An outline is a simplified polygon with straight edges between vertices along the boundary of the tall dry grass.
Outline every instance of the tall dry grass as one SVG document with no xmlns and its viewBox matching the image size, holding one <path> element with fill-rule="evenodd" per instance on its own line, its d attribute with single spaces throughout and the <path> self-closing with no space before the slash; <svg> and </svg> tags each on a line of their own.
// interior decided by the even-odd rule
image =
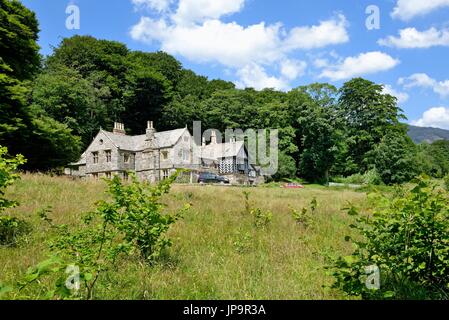
<svg viewBox="0 0 449 320">
<path fill-rule="evenodd" d="M 192 209 L 168 232 L 174 243 L 164 260 L 152 268 L 138 261 L 123 258 L 118 269 L 109 273 L 103 278 L 96 294 L 96 298 L 107 299 L 337 299 L 348 298 L 339 292 L 328 288 L 333 279 L 325 271 L 326 257 L 349 253 L 352 248 L 343 238 L 352 232 L 348 226 L 352 220 L 341 210 L 348 201 L 364 205 L 366 194 L 345 190 L 330 190 L 312 187 L 300 190 L 287 190 L 279 188 L 249 188 L 177 185 L 165 199 L 167 210 L 173 210 L 188 202 L 192 204 Z M 9 189 L 7 196 L 22 203 L 11 214 L 23 217 L 34 224 L 34 231 L 16 248 L 0 248 L 0 282 L 10 283 L 20 278 L 27 268 L 45 258 L 46 242 L 49 236 L 37 217 L 36 212 L 48 206 L 53 207 L 50 216 L 55 222 L 73 225 L 79 224 L 82 213 L 92 209 L 96 201 L 105 197 L 104 191 L 105 183 L 101 181 L 76 181 L 61 177 L 51 177 L 43 175 L 24 175 L 21 180 Z M 252 206 L 271 211 L 274 215 L 271 224 L 265 229 L 254 228 L 253 217 L 245 212 L 243 191 L 249 191 Z M 315 196 L 319 206 L 312 216 L 313 226 L 308 228 L 296 224 L 292 216 L 290 207 L 299 210 L 308 205 Z"/>
</svg>

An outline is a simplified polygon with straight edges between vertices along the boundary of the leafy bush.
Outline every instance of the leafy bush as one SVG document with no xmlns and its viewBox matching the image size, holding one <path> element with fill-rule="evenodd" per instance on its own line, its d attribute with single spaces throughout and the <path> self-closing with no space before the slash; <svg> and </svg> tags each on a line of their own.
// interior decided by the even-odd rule
<svg viewBox="0 0 449 320">
<path fill-rule="evenodd" d="M 23 220 L 19 219 L 15 217 L 4 216 L 0 216 L 0 244 L 8 246 L 12 246 L 17 244 L 17 242 L 21 236 L 26 234 L 30 232 L 31 228 L 30 224 Z"/>
<path fill-rule="evenodd" d="M 8 151 L 6 147 L 0 147 L 0 245 L 12 245 L 16 244 L 18 237 L 23 234 L 28 232 L 30 228 L 26 222 L 17 218 L 1 215 L 6 209 L 10 209 L 15 207 L 19 204 L 15 201 L 6 199 L 5 197 L 6 188 L 11 185 L 20 178 L 19 174 L 16 172 L 18 167 L 26 162 L 22 155 L 18 155 L 14 158 L 8 158 L 7 155 Z"/>
<path fill-rule="evenodd" d="M 42 220 L 50 223 L 56 231 L 56 236 L 50 243 L 50 258 L 29 269 L 24 279 L 19 285 L 20 289 L 24 288 L 38 281 L 41 277 L 52 273 L 58 276 L 52 288 L 47 289 L 46 296 L 50 298 L 81 298 L 92 299 L 97 282 L 101 275 L 107 271 L 117 267 L 117 262 L 121 255 L 136 255 L 145 262 L 150 264 L 154 263 L 171 244 L 171 240 L 164 236 L 173 223 L 182 216 L 183 212 L 187 207 L 172 214 L 163 213 L 164 206 L 160 201 L 162 196 L 168 193 L 177 176 L 176 174 L 155 186 L 151 186 L 147 183 L 138 181 L 134 175 L 130 174 L 132 181 L 125 184 L 116 176 L 111 180 L 105 180 L 108 184 L 107 194 L 112 198 L 108 201 L 99 201 L 96 206 L 96 210 L 87 214 L 83 218 L 84 226 L 72 231 L 67 225 L 53 225 L 51 220 L 47 216 L 48 210 L 39 211 L 39 215 Z M 71 291 L 71 286 L 67 284 L 67 272 L 73 268 L 77 270 L 76 274 L 80 289 Z"/>
<path fill-rule="evenodd" d="M 269 211 L 264 211 L 260 208 L 256 208 L 251 210 L 251 214 L 254 218 L 254 226 L 257 228 L 265 228 L 271 223 L 272 219 L 272 213 Z"/>
<path fill-rule="evenodd" d="M 376 206 L 371 216 L 360 215 L 357 209 L 351 205 L 347 210 L 349 214 L 357 217 L 356 224 L 350 226 L 361 233 L 361 239 L 352 240 L 357 247 L 351 256 L 338 258 L 333 264 L 333 274 L 336 280 L 334 287 L 339 288 L 351 295 L 359 295 L 366 299 L 393 298 L 399 299 L 420 298 L 431 298 L 436 299 L 449 297 L 449 201 L 447 193 L 437 189 L 427 178 L 421 177 L 416 181 L 416 185 L 409 191 L 404 188 L 398 189 L 391 198 L 380 195 L 372 195 L 371 199 L 376 201 Z M 369 279 L 366 268 L 372 266 L 380 270 L 380 288 L 373 288 L 365 284 Z M 348 242 L 352 239 L 347 237 Z"/>
<path fill-rule="evenodd" d="M 346 177 L 335 177 L 332 179 L 334 182 L 348 184 L 363 184 L 364 181 L 363 176 L 363 175 L 359 173 Z"/>
<path fill-rule="evenodd" d="M 444 184 L 445 187 L 448 192 L 449 190 L 449 174 L 447 175 L 443 178 Z"/>
<path fill-rule="evenodd" d="M 241 254 L 248 252 L 251 248 L 253 243 L 253 239 L 250 233 L 246 232 L 247 233 L 238 232 L 237 234 L 237 238 L 233 243 L 233 245 L 236 251 Z"/>
<path fill-rule="evenodd" d="M 313 224 L 313 220 L 310 214 L 309 213 L 309 208 L 305 207 L 300 211 L 293 209 L 295 208 L 290 208 L 292 212 L 292 216 L 296 223 L 303 226 L 307 228 Z M 317 208 L 318 204 L 316 198 L 314 197 L 310 203 L 310 209 L 312 213 L 313 214 Z"/>
<path fill-rule="evenodd" d="M 250 192 L 246 191 L 243 191 L 243 193 L 245 200 L 245 209 L 243 213 L 247 214 L 247 215 L 251 214 L 251 203 L 249 198 L 250 196 Z"/>
<path fill-rule="evenodd" d="M 291 210 L 292 212 L 292 216 L 296 223 L 303 226 L 307 227 L 310 225 L 311 219 L 310 215 L 308 213 L 308 208 L 304 207 L 301 211 L 296 210 L 292 208 Z"/>
<path fill-rule="evenodd" d="M 382 185 L 383 183 L 381 178 L 376 169 L 373 169 L 368 171 L 363 174 L 358 173 L 344 178 L 340 177 L 337 177 L 333 179 L 335 182 L 339 183 L 350 184 L 371 185 Z"/>
<path fill-rule="evenodd" d="M 367 171 L 363 176 L 363 184 L 370 185 L 382 185 L 383 183 L 382 179 L 376 169 L 374 169 Z"/>
</svg>

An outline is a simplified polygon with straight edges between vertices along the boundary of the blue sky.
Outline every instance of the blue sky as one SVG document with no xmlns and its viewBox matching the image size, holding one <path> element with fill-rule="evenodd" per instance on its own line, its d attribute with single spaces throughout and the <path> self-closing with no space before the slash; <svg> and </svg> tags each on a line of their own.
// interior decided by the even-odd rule
<svg viewBox="0 0 449 320">
<path fill-rule="evenodd" d="M 269 87 L 285 90 L 313 82 L 328 82 L 338 86 L 353 77 L 360 76 L 387 86 L 387 91 L 397 96 L 410 122 L 422 126 L 431 126 L 449 129 L 449 0 L 386 0 L 382 1 L 348 0 L 283 1 L 269 0 L 78 0 L 71 1 L 52 0 L 23 0 L 24 5 L 36 12 L 40 23 L 40 46 L 43 54 L 50 54 L 62 39 L 76 34 L 90 35 L 100 38 L 124 42 L 130 49 L 148 51 L 163 50 L 173 54 L 184 66 L 210 78 L 220 78 L 234 82 L 240 87 L 252 86 L 258 89 Z M 76 5 L 80 11 L 80 30 L 70 30 L 66 28 L 66 9 L 68 5 Z M 379 28 L 370 30 L 365 26 L 369 15 L 365 12 L 369 5 L 375 5 L 379 11 Z"/>
</svg>

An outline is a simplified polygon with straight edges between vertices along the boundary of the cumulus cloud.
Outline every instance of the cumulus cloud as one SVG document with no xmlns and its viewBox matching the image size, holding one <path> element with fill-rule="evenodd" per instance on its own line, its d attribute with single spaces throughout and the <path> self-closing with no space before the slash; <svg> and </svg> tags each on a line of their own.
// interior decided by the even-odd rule
<svg viewBox="0 0 449 320">
<path fill-rule="evenodd" d="M 190 26 L 170 25 L 164 20 L 154 20 L 144 16 L 139 23 L 131 29 L 131 37 L 145 42 L 158 41 L 161 45 L 161 49 L 172 54 L 178 54 L 196 62 L 218 62 L 228 67 L 242 67 L 252 62 L 263 63 L 269 63 L 282 59 L 282 52 L 278 50 L 279 42 L 278 36 L 280 25 L 273 25 L 267 26 L 263 23 L 252 25 L 246 28 L 235 23 L 224 23 L 219 20 L 208 20 L 201 24 Z"/>
<path fill-rule="evenodd" d="M 389 94 L 397 98 L 398 103 L 401 104 L 405 103 L 409 99 L 409 95 L 407 93 L 403 92 L 401 92 L 395 89 L 390 85 L 384 85 L 383 93 L 385 94 Z"/>
<path fill-rule="evenodd" d="M 393 68 L 400 63 L 400 61 L 384 53 L 377 51 L 372 52 L 362 53 L 354 57 L 347 57 L 341 62 L 333 66 L 326 67 L 319 76 L 321 78 L 327 78 L 335 81 L 349 79 L 353 77 L 359 76 L 367 74 L 371 74 L 389 70 Z"/>
<path fill-rule="evenodd" d="M 407 28 L 399 31 L 399 37 L 389 36 L 384 39 L 380 39 L 378 42 L 379 45 L 401 48 L 429 48 L 435 46 L 449 46 L 449 29 L 439 30 L 435 28 L 431 28 L 425 31 L 419 31 L 414 28 Z"/>
<path fill-rule="evenodd" d="M 163 12 L 168 10 L 172 0 L 132 0 L 132 3 L 138 8 L 146 8 L 157 11 L 158 12 Z"/>
<path fill-rule="evenodd" d="M 412 88 L 416 87 L 427 88 L 431 89 L 440 96 L 444 98 L 449 96 L 449 80 L 439 81 L 436 80 L 424 73 L 417 73 L 407 77 L 398 79 L 400 80 L 397 82 L 405 88 Z"/>
<path fill-rule="evenodd" d="M 182 56 L 194 62 L 218 63 L 229 69 L 233 69 L 240 79 L 240 83 L 253 83 L 256 79 L 251 75 L 258 74 L 262 76 L 260 83 L 273 83 L 277 84 L 276 88 L 284 87 L 286 81 L 292 80 L 304 73 L 306 66 L 304 62 L 300 62 L 290 58 L 290 54 L 296 50 L 319 48 L 344 43 L 350 40 L 347 31 L 348 23 L 342 13 L 311 26 L 302 26 L 287 30 L 281 23 L 267 24 L 263 22 L 246 26 L 241 25 L 235 22 L 223 22 L 220 18 L 225 15 L 229 15 L 241 11 L 244 5 L 245 0 L 179 0 L 177 8 L 173 13 L 162 15 L 158 18 L 142 17 L 138 23 L 131 28 L 130 35 L 135 40 L 147 43 L 160 43 L 161 49 L 172 54 Z M 278 77 L 272 77 L 267 74 L 267 67 L 273 67 L 281 72 Z"/>
<path fill-rule="evenodd" d="M 281 62 L 281 73 L 285 78 L 289 80 L 293 80 L 303 75 L 306 69 L 307 65 L 307 63 L 303 61 L 293 60 L 287 59 Z"/>
<path fill-rule="evenodd" d="M 423 127 L 435 127 L 445 129 L 449 129 L 449 108 L 443 107 L 434 107 L 424 112 L 421 118 L 417 120 L 411 122 L 412 125 Z"/>
<path fill-rule="evenodd" d="M 227 66 L 241 66 L 246 65 L 250 62 L 265 63 L 267 64 L 282 60 L 290 52 L 299 48 L 322 47 L 329 45 L 346 42 L 347 38 L 346 30 L 343 25 L 337 30 L 337 34 L 346 34 L 345 38 L 337 36 L 332 32 L 327 33 L 319 33 L 319 39 L 314 40 L 309 36 L 305 38 L 302 45 L 297 33 L 292 33 L 285 39 L 281 36 L 284 32 L 281 23 L 268 25 L 263 22 L 245 27 L 234 22 L 226 23 L 216 19 L 210 19 L 200 24 L 188 25 L 180 25 L 171 23 L 164 19 L 156 20 L 146 17 L 142 17 L 139 23 L 131 28 L 131 35 L 133 39 L 145 42 L 157 41 L 161 43 L 162 49 L 173 54 L 179 54 L 195 61 L 207 62 L 216 61 Z M 329 21 L 320 23 L 317 27 L 329 23 Z M 339 22 L 331 19 L 333 24 Z"/>
<path fill-rule="evenodd" d="M 280 90 L 286 90 L 290 89 L 287 81 L 283 79 L 268 75 L 263 67 L 254 63 L 247 65 L 242 68 L 238 70 L 237 74 L 240 80 L 236 84 L 238 88 L 251 87 L 257 90 L 261 90 L 265 88 L 274 88 Z"/>
<path fill-rule="evenodd" d="M 217 19 L 222 16 L 238 12 L 243 8 L 245 0 L 180 0 L 177 11 L 172 18 L 177 24 L 186 24 L 203 21 L 207 19 Z"/>
<path fill-rule="evenodd" d="M 286 50 L 303 49 L 308 49 L 319 48 L 333 44 L 339 44 L 349 42 L 349 37 L 346 29 L 348 25 L 348 23 L 344 15 L 340 14 L 334 18 L 329 20 L 321 21 L 318 25 L 293 28 L 284 42 L 284 46 Z"/>
<path fill-rule="evenodd" d="M 396 6 L 393 10 L 392 15 L 393 18 L 397 18 L 402 20 L 407 21 L 417 16 L 425 15 L 431 12 L 444 7 L 449 7 L 449 0 L 397 0 Z"/>
</svg>

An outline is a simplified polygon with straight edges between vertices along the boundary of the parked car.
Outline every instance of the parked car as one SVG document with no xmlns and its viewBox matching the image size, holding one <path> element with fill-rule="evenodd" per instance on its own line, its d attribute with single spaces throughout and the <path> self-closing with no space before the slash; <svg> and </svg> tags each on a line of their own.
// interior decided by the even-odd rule
<svg viewBox="0 0 449 320">
<path fill-rule="evenodd" d="M 199 174 L 198 183 L 214 183 L 229 184 L 230 182 L 228 178 L 214 174 L 215 173 L 206 172 L 204 172 Z"/>
<path fill-rule="evenodd" d="M 283 188 L 292 189 L 301 189 L 306 188 L 303 185 L 295 183 L 287 183 L 282 186 Z"/>
</svg>

